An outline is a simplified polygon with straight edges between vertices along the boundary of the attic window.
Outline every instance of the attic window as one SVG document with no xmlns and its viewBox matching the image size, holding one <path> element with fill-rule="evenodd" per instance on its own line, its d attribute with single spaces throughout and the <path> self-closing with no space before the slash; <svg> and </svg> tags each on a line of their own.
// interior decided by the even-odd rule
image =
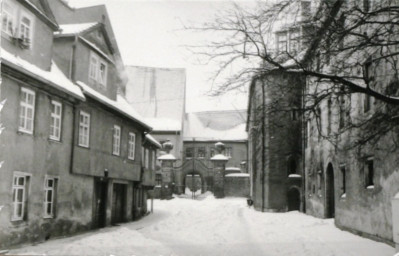
<svg viewBox="0 0 399 256">
<path fill-rule="evenodd" d="M 107 66 L 106 62 L 102 60 L 99 56 L 92 52 L 91 53 L 90 57 L 89 76 L 89 80 L 91 84 L 99 84 L 104 87 L 106 87 L 107 79 Z"/>
<path fill-rule="evenodd" d="M 14 22 L 15 10 L 12 6 L 7 3 L 3 3 L 2 14 L 2 31 L 12 36 L 14 27 L 13 28 Z"/>
<path fill-rule="evenodd" d="M 102 39 L 102 35 L 101 30 L 97 30 L 96 34 L 97 38 Z"/>
</svg>

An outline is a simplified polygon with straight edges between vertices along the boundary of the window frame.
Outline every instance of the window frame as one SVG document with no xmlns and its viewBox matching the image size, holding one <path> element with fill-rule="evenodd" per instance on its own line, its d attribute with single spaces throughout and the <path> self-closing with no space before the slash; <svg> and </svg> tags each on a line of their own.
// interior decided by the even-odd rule
<svg viewBox="0 0 399 256">
<path fill-rule="evenodd" d="M 52 140 L 59 141 L 61 140 L 62 126 L 62 103 L 58 101 L 54 100 L 51 100 L 51 107 L 52 105 L 50 117 L 51 118 L 50 125 L 50 133 L 49 138 Z M 59 121 L 58 134 L 55 135 L 51 133 L 58 128 L 55 126 L 57 118 Z M 53 107 L 56 112 L 57 107 L 59 107 L 59 116 L 58 114 L 53 112 Z"/>
<path fill-rule="evenodd" d="M 4 1 L 3 4 L 1 13 L 2 21 L 1 20 L 2 24 L 1 31 L 12 37 L 14 36 L 13 34 L 14 32 L 13 31 L 9 31 L 9 19 L 8 19 L 11 15 L 12 24 L 11 22 L 11 29 L 13 30 L 15 29 L 17 12 L 17 7 L 9 1 Z M 4 18 L 8 18 L 6 23 L 2 22 Z M 4 7 L 7 6 L 12 10 L 10 10 L 11 12 Z M 3 29 L 4 24 L 7 24 L 6 25 L 5 30 Z M 8 15 L 4 16 L 6 12 L 6 14 Z"/>
<path fill-rule="evenodd" d="M 288 37 L 286 32 L 277 32 L 276 37 L 277 35 L 277 52 L 281 53 L 289 51 L 288 50 L 288 44 L 287 46 Z M 284 50 L 281 48 L 282 44 L 284 44 Z M 282 38 L 285 38 L 285 40 L 282 40 Z"/>
<path fill-rule="evenodd" d="M 19 120 L 18 131 L 30 134 L 33 134 L 34 130 L 35 112 L 36 96 L 36 92 L 33 90 L 29 89 L 25 87 L 21 87 L 20 94 L 19 116 Z M 27 118 L 28 109 L 31 109 L 32 111 L 31 126 L 30 131 L 27 127 L 27 122 L 28 116 Z M 22 118 L 21 114 L 22 108 L 25 108 L 25 114 L 23 118 L 24 120 L 24 125 L 25 126 L 21 127 L 21 119 Z M 32 104 L 28 104 L 30 103 L 25 101 L 25 100 L 30 101 L 28 100 L 27 100 L 29 95 L 33 96 Z M 26 96 L 23 102 L 22 97 L 25 92 Z"/>
<path fill-rule="evenodd" d="M 195 157 L 195 152 L 194 147 L 186 147 L 185 150 L 184 155 L 186 159 L 190 159 Z M 187 156 L 187 154 L 190 149 L 192 154 L 190 155 L 192 156 Z"/>
<path fill-rule="evenodd" d="M 89 78 L 89 82 L 92 83 L 98 84 L 105 88 L 107 87 L 107 85 L 108 63 L 97 54 L 93 51 L 90 52 L 89 61 L 89 73 L 88 71 Z M 105 68 L 102 76 L 101 68 L 102 64 Z"/>
<path fill-rule="evenodd" d="M 31 49 L 33 40 L 32 41 L 33 35 L 34 23 L 34 19 L 32 15 L 31 15 L 27 12 L 23 10 L 21 10 L 21 13 L 19 19 L 19 38 L 24 38 L 24 43 L 28 44 L 27 49 Z M 22 25 L 26 26 L 25 27 L 24 31 L 26 31 L 26 28 L 28 28 L 28 40 L 26 40 L 26 34 L 22 32 Z M 30 24 L 28 26 L 27 24 L 23 22 L 23 18 L 25 18 L 29 20 Z"/>
<path fill-rule="evenodd" d="M 90 142 L 90 122 L 91 120 L 90 113 L 86 112 L 81 110 L 79 114 L 79 121 L 78 140 L 78 145 L 82 147 L 89 148 Z M 82 123 L 81 120 L 81 116 L 87 117 L 88 120 L 88 124 Z M 83 128 L 87 128 L 87 134 L 83 134 L 80 132 L 82 132 L 81 128 L 83 127 Z M 80 139 L 84 137 L 87 137 L 87 143 L 83 143 Z"/>
<path fill-rule="evenodd" d="M 112 154 L 116 156 L 120 156 L 121 134 L 121 126 L 117 125 L 114 125 L 113 128 L 113 135 L 112 150 Z"/>
<path fill-rule="evenodd" d="M 133 132 L 129 132 L 128 137 L 129 135 L 128 146 L 128 159 L 133 160 L 135 160 L 135 150 L 136 138 L 136 134 Z M 133 141 L 132 139 L 133 137 Z"/>
<path fill-rule="evenodd" d="M 364 180 L 365 188 L 368 189 L 373 189 L 375 185 L 375 178 L 374 161 L 374 157 L 368 157 L 365 162 L 364 167 Z M 370 163 L 371 165 L 371 170 L 370 167 Z"/>
<path fill-rule="evenodd" d="M 29 179 L 31 176 L 31 174 L 20 172 L 14 172 L 13 174 L 12 187 L 12 206 L 11 221 L 24 221 L 26 218 L 27 213 L 26 211 L 26 207 L 29 189 L 28 184 L 29 186 Z M 15 196 L 15 190 L 22 190 L 22 198 L 21 202 L 16 202 L 17 196 Z M 14 215 L 18 212 L 17 211 L 16 206 L 21 203 L 21 216 Z M 18 185 L 19 178 L 23 178 L 23 185 Z"/>
<path fill-rule="evenodd" d="M 57 185 L 58 181 L 58 177 L 50 176 L 46 175 L 44 181 L 44 192 L 43 211 L 43 218 L 53 218 L 55 217 L 56 207 Z M 52 192 L 51 201 L 48 201 L 48 194 L 50 191 Z M 48 214 L 47 208 L 50 203 L 51 207 L 51 212 L 52 213 Z M 48 181 L 52 180 L 52 187 L 48 187 Z"/>
<path fill-rule="evenodd" d="M 201 159 L 206 158 L 206 147 L 204 146 L 200 146 L 202 147 L 198 147 L 197 150 L 197 157 Z M 200 151 L 203 151 L 203 154 L 200 155 Z"/>
<path fill-rule="evenodd" d="M 229 157 L 227 158 L 232 158 L 232 147 L 225 147 L 224 152 L 224 156 Z"/>
</svg>

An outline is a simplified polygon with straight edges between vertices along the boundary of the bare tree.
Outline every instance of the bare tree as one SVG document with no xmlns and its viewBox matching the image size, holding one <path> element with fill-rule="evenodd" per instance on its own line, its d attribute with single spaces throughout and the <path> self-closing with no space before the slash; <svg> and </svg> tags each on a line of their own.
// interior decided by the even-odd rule
<svg viewBox="0 0 399 256">
<path fill-rule="evenodd" d="M 242 66 L 237 72 L 218 84 L 214 91 L 215 95 L 246 86 L 256 77 L 261 78 L 274 70 L 302 74 L 306 79 L 306 86 L 303 90 L 304 103 L 301 108 L 305 116 L 312 116 L 321 121 L 320 105 L 327 104 L 333 114 L 338 115 L 336 124 L 340 129 L 324 131 L 318 121 L 318 134 L 336 144 L 339 139 L 339 135 L 346 132 L 357 130 L 357 136 L 350 146 L 377 142 L 382 137 L 393 131 L 398 132 L 399 116 L 399 78 L 398 74 L 399 36 L 399 4 L 397 0 L 364 1 L 346 0 L 324 0 L 312 1 L 286 0 L 273 4 L 261 3 L 254 9 L 244 9 L 237 5 L 230 11 L 219 15 L 214 21 L 195 29 L 217 33 L 224 35 L 202 48 L 197 46 L 194 51 L 207 59 L 219 63 L 219 69 L 215 75 L 215 81 L 235 62 Z M 353 96 L 363 95 L 366 114 L 362 113 L 358 105 L 351 103 Z M 271 102 L 266 107 L 267 111 L 288 111 Z M 291 85 L 281 84 L 282 90 Z"/>
</svg>

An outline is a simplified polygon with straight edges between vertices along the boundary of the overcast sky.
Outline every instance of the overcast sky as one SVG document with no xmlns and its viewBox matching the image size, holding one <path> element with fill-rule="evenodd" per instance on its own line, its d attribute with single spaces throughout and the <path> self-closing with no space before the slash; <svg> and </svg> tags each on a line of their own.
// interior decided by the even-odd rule
<svg viewBox="0 0 399 256">
<path fill-rule="evenodd" d="M 191 31 L 183 29 L 184 25 L 189 26 L 201 24 L 212 20 L 218 12 L 232 8 L 232 2 L 219 0 L 209 1 L 195 1 L 191 0 L 173 1 L 166 0 L 150 1 L 118 0 L 69 0 L 70 5 L 76 7 L 102 4 L 106 5 L 122 56 L 125 65 L 150 66 L 157 67 L 186 68 L 187 84 L 187 112 L 210 110 L 233 109 L 244 109 L 247 105 L 247 96 L 241 92 L 234 92 L 218 98 L 212 98 L 204 95 L 212 88 L 210 79 L 217 68 L 215 65 L 199 65 L 195 56 L 187 51 L 185 45 L 198 45 L 212 39 L 209 34 Z M 253 5 L 254 1 L 240 1 L 240 4 Z"/>
</svg>

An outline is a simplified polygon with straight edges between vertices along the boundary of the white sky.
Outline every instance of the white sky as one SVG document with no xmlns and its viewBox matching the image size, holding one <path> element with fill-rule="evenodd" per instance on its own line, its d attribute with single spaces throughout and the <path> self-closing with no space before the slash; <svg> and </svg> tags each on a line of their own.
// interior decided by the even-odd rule
<svg viewBox="0 0 399 256">
<path fill-rule="evenodd" d="M 106 5 L 122 56 L 125 65 L 164 67 L 177 67 L 186 69 L 187 83 L 187 97 L 186 112 L 210 110 L 233 109 L 242 109 L 247 107 L 247 95 L 241 92 L 233 92 L 218 98 L 205 96 L 211 87 L 210 79 L 218 67 L 214 65 L 198 65 L 194 56 L 185 49 L 184 45 L 197 45 L 212 39 L 212 35 L 204 33 L 184 30 L 182 26 L 198 25 L 211 20 L 218 12 L 232 8 L 232 2 L 219 0 L 207 1 L 202 0 L 196 1 L 191 0 L 179 1 L 160 0 L 156 1 L 110 0 L 69 0 L 70 5 L 77 7 L 102 4 Z M 240 4 L 253 4 L 255 0 L 240 1 Z"/>
</svg>

